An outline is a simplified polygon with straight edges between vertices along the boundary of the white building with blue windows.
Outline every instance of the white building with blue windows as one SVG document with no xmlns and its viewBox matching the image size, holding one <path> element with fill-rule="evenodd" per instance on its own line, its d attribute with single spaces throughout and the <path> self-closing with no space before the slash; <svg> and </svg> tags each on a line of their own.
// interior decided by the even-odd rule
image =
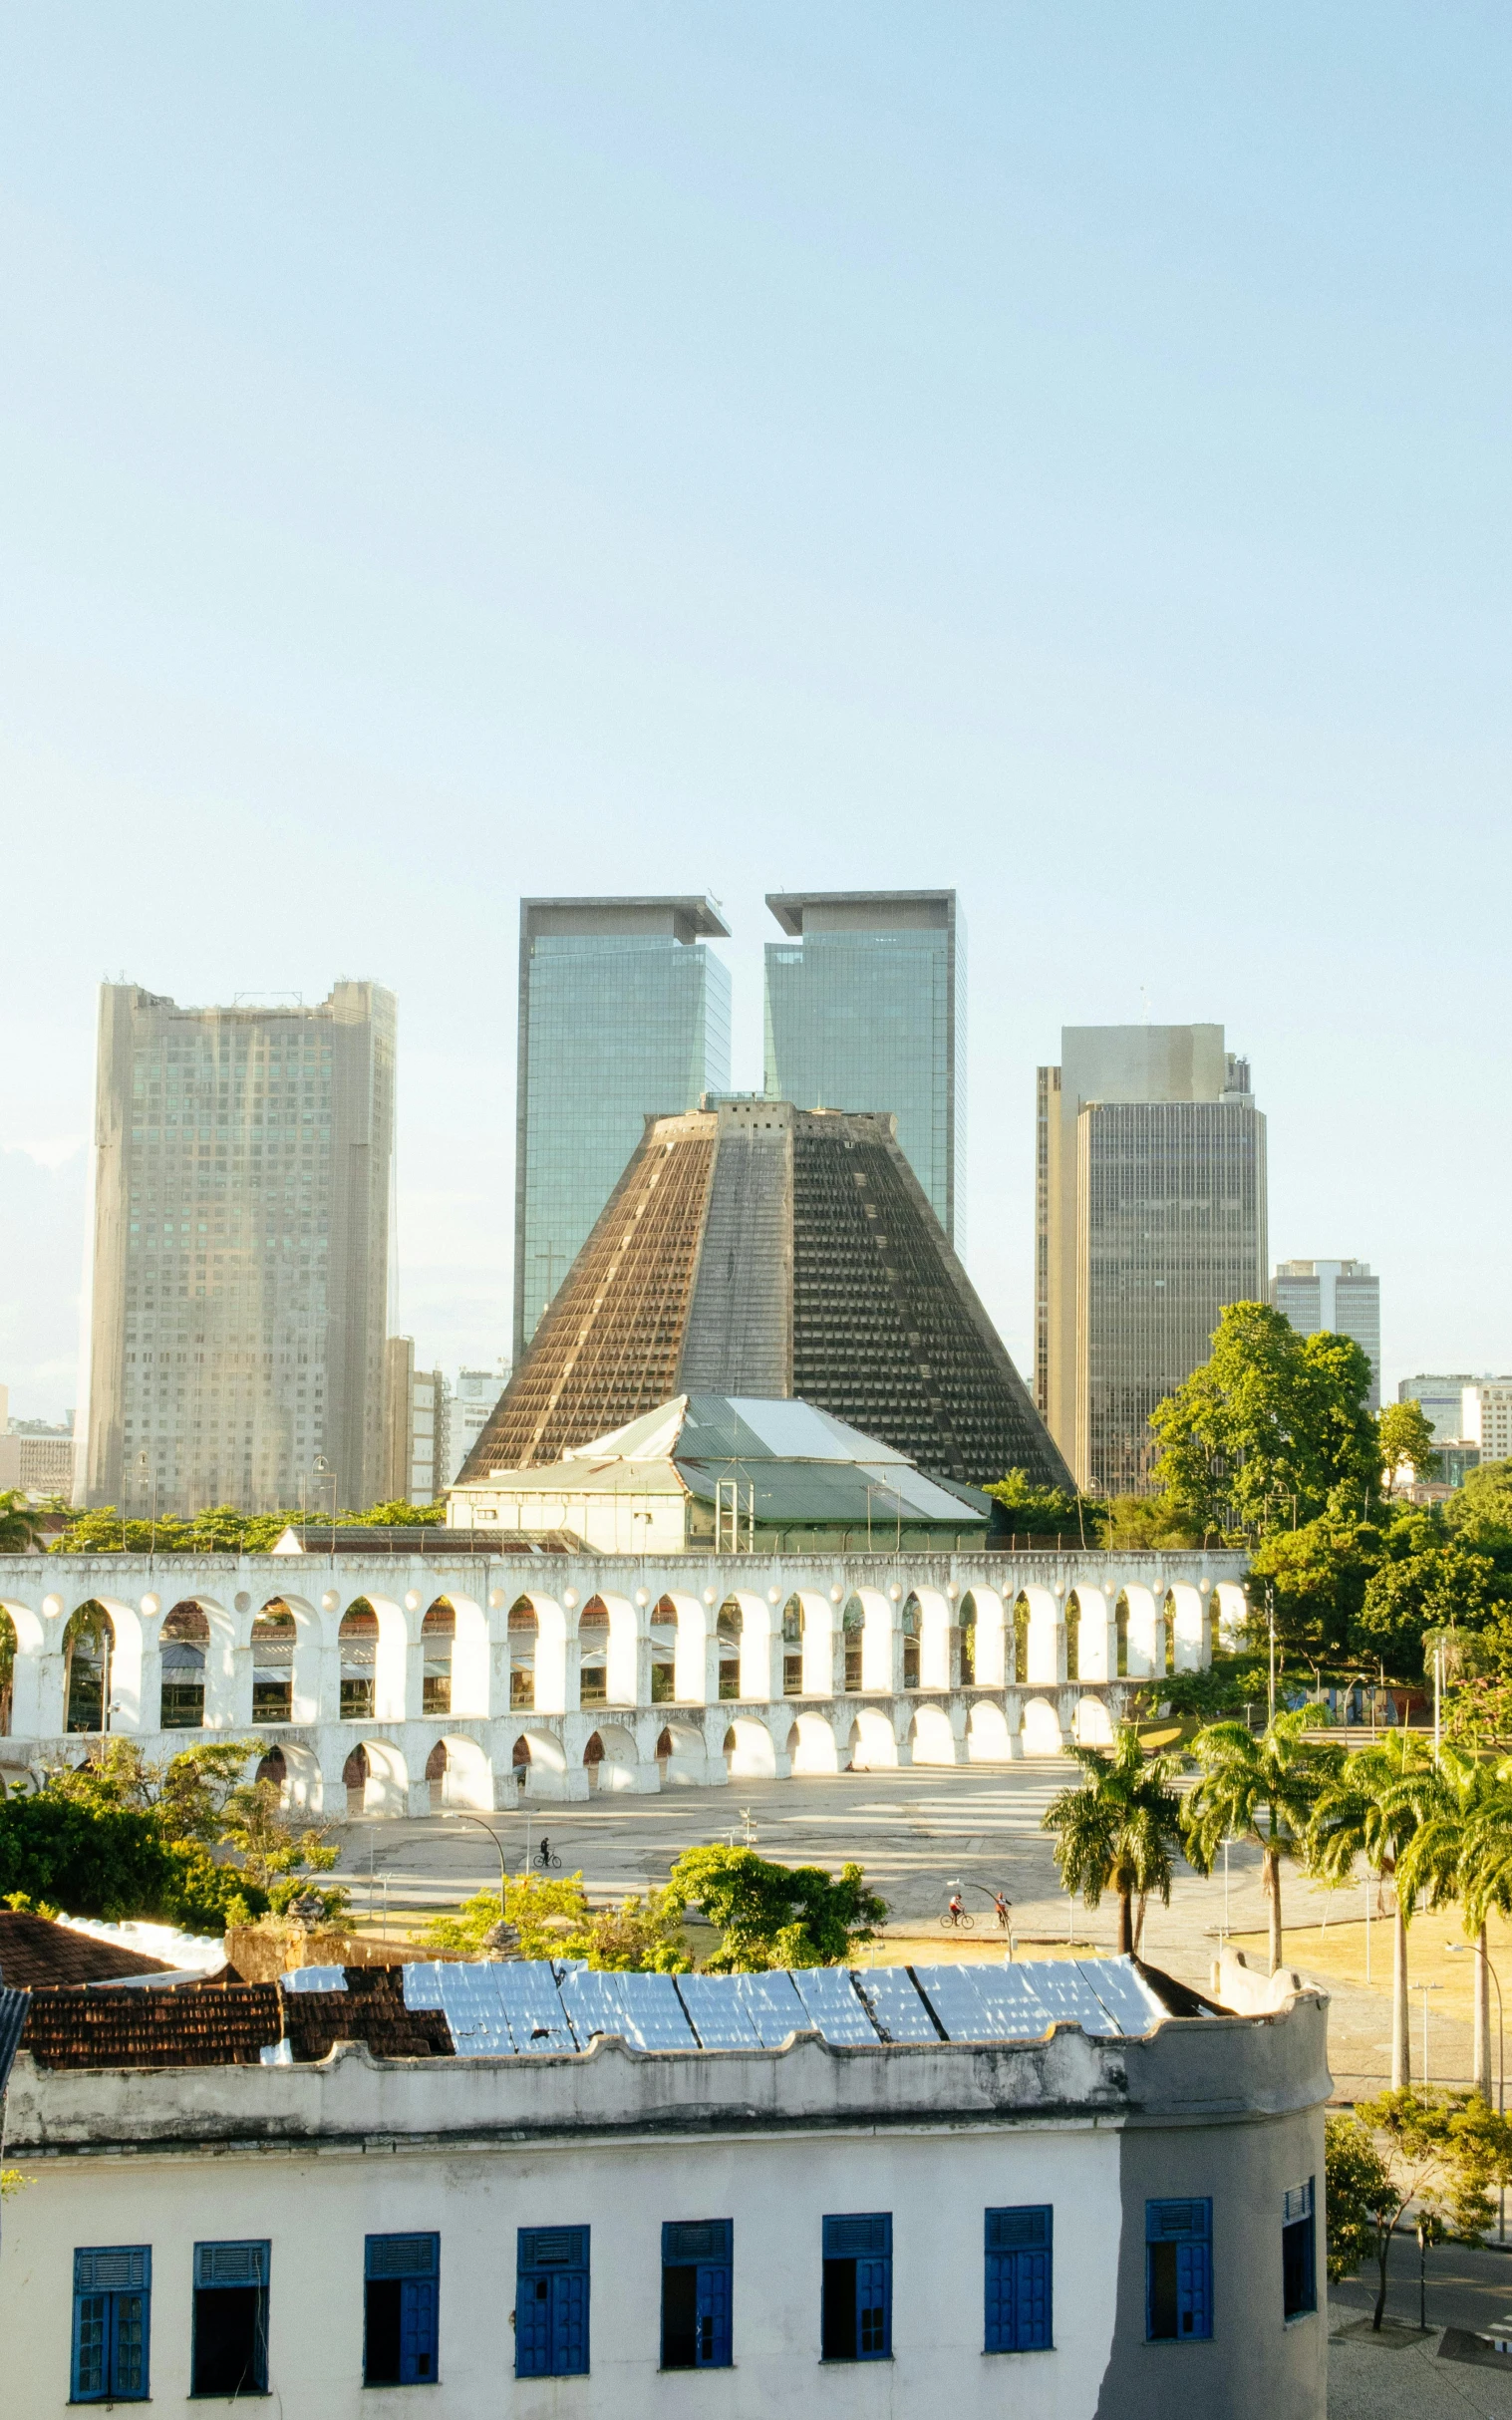
<svg viewBox="0 0 1512 2420">
<path fill-rule="evenodd" d="M 417 2413 L 529 2420 L 755 2420 L 794 2411 L 846 2420 L 947 2409 L 955 2420 L 1166 2420 L 1175 2405 L 1211 2420 L 1323 2420 L 1327 2401 L 1321 2207 L 1327 2003 L 1289 1977 L 1251 1986 L 1254 2014 L 1205 1999 L 1130 1960 L 1020 1966 L 805 1970 L 731 1977 L 598 1973 L 546 1964 L 308 1969 L 275 1985 L 99 1986 L 0 1996 L 0 2036 L 21 2034 L 7 2101 L 6 2157 L 30 2182 L 6 2210 L 0 2299 L 6 2409 L 36 2420 L 78 2404 L 269 2398 L 284 2420 L 334 2420 L 395 2409 L 379 2395 L 414 2390 Z"/>
</svg>

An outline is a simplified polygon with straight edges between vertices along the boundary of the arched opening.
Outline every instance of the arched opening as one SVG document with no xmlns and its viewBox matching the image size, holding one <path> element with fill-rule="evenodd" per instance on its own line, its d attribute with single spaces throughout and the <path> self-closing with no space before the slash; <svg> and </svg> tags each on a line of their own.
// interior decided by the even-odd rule
<svg viewBox="0 0 1512 2420">
<path fill-rule="evenodd" d="M 967 1759 L 970 1763 L 1008 1761 L 1012 1754 L 1012 1740 L 1004 1710 L 990 1698 L 982 1698 L 973 1703 L 969 1716 L 966 1745 Z"/>
<path fill-rule="evenodd" d="M 432 1749 L 426 1763 L 425 1776 L 428 1785 L 430 1806 L 433 1814 L 444 1811 L 448 1753 L 446 1742 L 440 1739 Z"/>
<path fill-rule="evenodd" d="M 253 1622 L 251 1641 L 253 1676 L 253 1724 L 285 1724 L 291 1721 L 293 1665 L 296 1626 L 294 1615 L 282 1600 L 275 1598 L 266 1603 Z"/>
<path fill-rule="evenodd" d="M 590 1792 L 598 1790 L 600 1772 L 604 1759 L 604 1745 L 600 1735 L 596 1730 L 589 1738 L 584 1747 L 582 1760 L 586 1773 Z"/>
<path fill-rule="evenodd" d="M 183 1600 L 173 1606 L 163 1621 L 159 1635 L 161 1658 L 160 1728 L 201 1727 L 203 1723 L 206 1656 L 209 1643 L 209 1628 L 206 1616 L 194 1600 Z"/>
<path fill-rule="evenodd" d="M 454 1609 L 446 1597 L 435 1600 L 425 1615 L 422 1626 L 422 1708 L 425 1715 L 448 1715 L 452 1711 L 453 1689 L 453 1662 L 456 1625 Z"/>
<path fill-rule="evenodd" d="M 1113 1737 L 1112 1726 L 1106 1705 L 1100 1698 L 1085 1696 L 1077 1700 L 1074 1716 L 1073 1727 L 1075 1740 L 1081 1746 L 1102 1748 L 1111 1746 Z"/>
<path fill-rule="evenodd" d="M 1120 1592 L 1115 1605 L 1116 1657 L 1116 1673 L 1120 1678 L 1128 1674 L 1129 1606 L 1126 1592 Z"/>
<path fill-rule="evenodd" d="M 254 1780 L 257 1785 L 266 1784 L 277 1790 L 281 1797 L 287 1786 L 288 1776 L 287 1761 L 281 1748 L 276 1746 L 260 1757 L 255 1770 Z"/>
<path fill-rule="evenodd" d="M 0 1606 L 0 1736 L 8 1736 L 11 1730 L 14 1682 L 14 1670 L 17 1643 L 15 1628 L 7 1611 Z"/>
<path fill-rule="evenodd" d="M 721 1700 L 737 1700 L 741 1694 L 741 1646 L 744 1628 L 744 1612 L 737 1598 L 728 1598 L 720 1609 L 717 1625 L 719 1667 L 719 1695 Z"/>
<path fill-rule="evenodd" d="M 784 1696 L 798 1696 L 803 1694 L 803 1655 L 804 1611 L 800 1597 L 794 1593 L 785 1603 L 781 1621 L 782 1657 L 782 1687 Z"/>
<path fill-rule="evenodd" d="M 374 1716 L 376 1687 L 376 1667 L 379 1632 L 378 1616 L 367 1599 L 357 1599 L 347 1611 L 339 1628 L 340 1677 L 340 1713 L 343 1720 L 370 1720 Z"/>
<path fill-rule="evenodd" d="M 1021 1592 L 1015 1601 L 1012 1616 L 1011 1677 L 1014 1683 L 1027 1682 L 1029 1674 L 1029 1647 L 1031 1623 L 1031 1610 L 1027 1595 Z"/>
<path fill-rule="evenodd" d="M 111 1664 L 115 1650 L 114 1630 L 109 1616 L 102 1605 L 91 1601 L 79 1607 L 69 1621 L 65 1635 L 65 1729 L 69 1732 L 103 1732 L 109 1696 Z"/>
<path fill-rule="evenodd" d="M 1078 1596 L 1073 1590 L 1066 1596 L 1063 1615 L 1065 1638 L 1066 1677 L 1073 1680 L 1079 1678 L 1081 1610 Z"/>
<path fill-rule="evenodd" d="M 1043 1698 L 1032 1698 L 1025 1704 L 1023 1720 L 1024 1751 L 1027 1757 L 1060 1756 L 1064 1750 L 1058 1714 L 1055 1706 Z"/>
<path fill-rule="evenodd" d="M 360 1744 L 349 1753 L 343 1768 L 343 1783 L 346 1794 L 346 1811 L 349 1818 L 364 1813 L 370 1768 L 366 1749 Z"/>
<path fill-rule="evenodd" d="M 941 1706 L 925 1703 L 917 1709 L 910 1724 L 908 1739 L 914 1765 L 953 1766 L 956 1761 L 956 1743 L 949 1716 Z"/>
<path fill-rule="evenodd" d="M 677 1609 L 671 1597 L 663 1596 L 653 1610 L 650 1625 L 651 1649 L 651 1700 L 653 1704 L 672 1703 L 676 1696 L 676 1655 L 678 1631 Z"/>
<path fill-rule="evenodd" d="M 535 1663 L 538 1635 L 537 1617 L 531 1600 L 521 1597 L 510 1609 L 507 1621 L 507 1643 L 509 1663 L 509 1702 L 511 1710 L 533 1710 L 535 1703 Z"/>
<path fill-rule="evenodd" d="M 580 1703 L 585 1706 L 603 1706 L 608 1702 L 607 1673 L 610 1628 L 609 1613 L 601 1598 L 594 1596 L 583 1608 L 578 1627 L 579 1648 Z"/>
<path fill-rule="evenodd" d="M 852 1595 L 844 1606 L 841 1625 L 843 1642 L 844 1689 L 846 1693 L 859 1692 L 863 1683 L 863 1637 L 865 1625 L 865 1611 L 859 1599 Z"/>
<path fill-rule="evenodd" d="M 785 1748 L 794 1774 L 835 1775 L 840 1769 L 840 1755 L 835 1733 L 828 1719 L 819 1711 L 809 1710 L 798 1714 L 791 1727 Z"/>
<path fill-rule="evenodd" d="M 1164 1632 L 1163 1643 L 1163 1655 L 1160 1660 L 1160 1668 L 1166 1675 L 1174 1675 L 1177 1667 L 1176 1653 L 1176 1601 L 1173 1593 L 1167 1590 L 1162 1607 Z"/>
<path fill-rule="evenodd" d="M 974 1595 L 969 1591 L 962 1601 L 960 1611 L 960 1664 L 962 1685 L 971 1686 L 976 1684 L 976 1657 L 977 1607 Z"/>
<path fill-rule="evenodd" d="M 903 1686 L 905 1690 L 917 1689 L 920 1684 L 920 1652 L 921 1610 L 917 1597 L 911 1594 L 904 1603 L 901 1618 L 903 1642 Z"/>
</svg>

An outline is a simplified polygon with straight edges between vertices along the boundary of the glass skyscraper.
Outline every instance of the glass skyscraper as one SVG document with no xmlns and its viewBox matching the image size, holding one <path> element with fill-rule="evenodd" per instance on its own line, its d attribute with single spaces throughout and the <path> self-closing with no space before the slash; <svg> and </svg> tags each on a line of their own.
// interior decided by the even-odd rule
<svg viewBox="0 0 1512 2420">
<path fill-rule="evenodd" d="M 515 1365 L 642 1138 L 646 1115 L 696 1109 L 704 1092 L 729 1088 L 731 1005 L 729 970 L 701 943 L 729 932 L 710 900 L 696 897 L 525 899 L 521 903 L 516 1120 L 514 1354 Z"/>
<path fill-rule="evenodd" d="M 965 1104 L 965 934 L 954 891 L 768 894 L 766 903 L 789 938 L 765 949 L 764 1089 L 768 1097 L 789 1100 L 800 1108 L 895 1112 L 898 1141 L 947 1236 L 959 1251 L 964 1247 Z"/>
</svg>

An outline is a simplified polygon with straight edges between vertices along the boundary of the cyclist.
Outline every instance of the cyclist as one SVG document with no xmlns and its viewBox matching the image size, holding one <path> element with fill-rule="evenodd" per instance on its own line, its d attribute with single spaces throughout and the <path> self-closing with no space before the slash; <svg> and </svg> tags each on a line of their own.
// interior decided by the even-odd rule
<svg viewBox="0 0 1512 2420">
<path fill-rule="evenodd" d="M 958 1893 L 953 1893 L 948 1904 L 948 1914 L 952 1922 L 958 1923 L 965 1913 L 964 1904 Z"/>
<path fill-rule="evenodd" d="M 542 1836 L 539 1845 L 539 1865 L 544 1869 L 548 1867 L 550 1862 L 550 1845 L 548 1836 Z"/>
</svg>

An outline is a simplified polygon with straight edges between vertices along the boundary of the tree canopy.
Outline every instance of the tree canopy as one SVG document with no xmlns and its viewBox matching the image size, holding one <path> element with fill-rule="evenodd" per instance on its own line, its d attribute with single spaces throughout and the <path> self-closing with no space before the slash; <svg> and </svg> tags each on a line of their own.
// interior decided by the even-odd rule
<svg viewBox="0 0 1512 2420">
<path fill-rule="evenodd" d="M 1365 1509 L 1378 1489 L 1379 1453 L 1375 1422 L 1365 1405 L 1372 1378 L 1368 1359 L 1354 1341 L 1326 1332 L 1302 1338 L 1282 1314 L 1259 1302 L 1231 1304 L 1222 1313 L 1209 1360 L 1156 1407 L 1150 1421 L 1161 1449 L 1153 1474 L 1173 1513 L 1205 1537 L 1236 1531 L 1257 1538 L 1282 1525 L 1299 1525 L 1319 1517 L 1333 1498 Z"/>
<path fill-rule="evenodd" d="M 855 1947 L 870 1941 L 887 1914 L 886 1902 L 866 1888 L 861 1866 L 847 1862 L 836 1879 L 819 1867 L 791 1868 L 762 1858 L 749 1848 L 715 1845 L 687 1850 L 672 1867 L 669 1885 L 685 1906 L 700 1903 L 709 1922 L 724 1933 L 720 1949 L 706 1962 L 709 1971 L 741 1971 L 845 1964 Z"/>
<path fill-rule="evenodd" d="M 1170 1783 L 1180 1760 L 1166 1756 L 1145 1757 L 1135 1725 L 1122 1724 L 1111 1752 L 1080 1746 L 1073 1749 L 1085 1775 L 1081 1786 L 1060 1792 L 1042 1816 L 1042 1828 L 1056 1835 L 1055 1859 L 1065 1891 L 1082 1896 L 1088 1909 L 1096 1909 L 1104 1890 L 1114 1890 L 1119 1900 L 1119 1952 L 1135 1952 L 1146 1900 L 1153 1892 L 1168 1906 L 1173 1872 L 1171 1851 L 1181 1837 L 1181 1805 Z M 1133 1912 L 1136 1898 L 1140 1907 L 1137 1927 Z"/>
</svg>

